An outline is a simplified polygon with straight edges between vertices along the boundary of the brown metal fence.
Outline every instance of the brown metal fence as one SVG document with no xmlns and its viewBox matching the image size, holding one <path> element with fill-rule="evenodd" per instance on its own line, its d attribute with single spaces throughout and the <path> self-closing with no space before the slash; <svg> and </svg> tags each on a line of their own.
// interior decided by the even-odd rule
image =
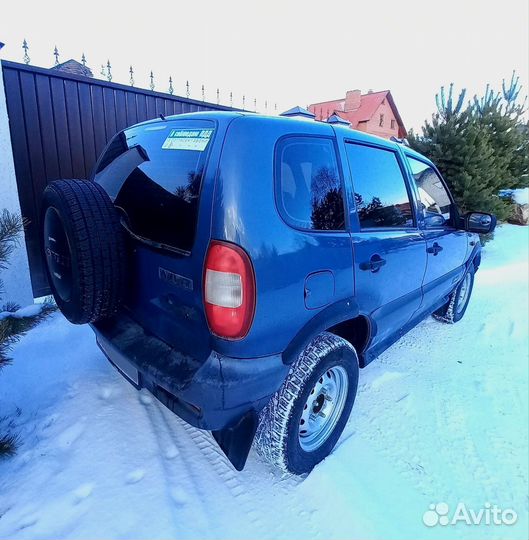
<svg viewBox="0 0 529 540">
<path fill-rule="evenodd" d="M 231 108 L 220 105 L 100 80 L 8 61 L 1 61 L 3 73 L 19 198 L 23 217 L 27 219 L 26 240 L 34 296 L 41 296 L 49 293 L 41 253 L 39 229 L 41 196 L 46 185 L 51 181 L 62 178 L 87 178 L 98 156 L 110 138 L 118 131 L 133 124 L 162 115 L 166 116 L 204 110 L 227 110 Z"/>
</svg>

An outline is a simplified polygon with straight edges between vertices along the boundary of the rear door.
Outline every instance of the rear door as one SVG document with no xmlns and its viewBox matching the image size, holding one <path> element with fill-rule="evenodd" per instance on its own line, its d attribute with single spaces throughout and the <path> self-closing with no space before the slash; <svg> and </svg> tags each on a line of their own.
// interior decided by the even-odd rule
<svg viewBox="0 0 529 540">
<path fill-rule="evenodd" d="M 195 358 L 203 357 L 208 353 L 209 335 L 202 304 L 202 272 L 204 257 L 210 237 L 211 200 L 220 144 L 215 146 L 215 142 L 220 136 L 217 123 L 211 120 L 184 118 L 137 125 L 119 133 L 110 143 L 96 166 L 95 181 L 103 186 L 122 215 L 122 223 L 129 233 L 130 244 L 128 267 L 128 283 L 125 305 L 130 315 L 148 331 L 184 353 Z"/>
<path fill-rule="evenodd" d="M 417 226 L 416 215 L 416 204 L 406 178 L 404 165 L 401 154 L 392 147 L 346 141 L 345 147 L 351 173 L 355 207 L 351 215 L 352 238 L 355 263 L 355 289 L 360 308 L 369 317 L 374 327 L 371 349 L 375 355 L 377 347 L 383 348 L 401 334 L 403 328 L 421 304 L 422 298 L 421 287 L 426 266 L 426 243 Z"/>
<path fill-rule="evenodd" d="M 458 219 L 458 213 L 454 202 L 440 174 L 429 162 L 408 154 L 407 158 L 412 178 L 415 183 L 419 200 L 419 211 L 418 216 L 419 226 L 423 232 L 427 246 L 427 265 L 423 285 L 423 305 L 420 311 L 429 311 L 443 303 L 463 275 L 468 246 L 468 234 L 464 231 L 456 229 L 455 225 Z"/>
</svg>

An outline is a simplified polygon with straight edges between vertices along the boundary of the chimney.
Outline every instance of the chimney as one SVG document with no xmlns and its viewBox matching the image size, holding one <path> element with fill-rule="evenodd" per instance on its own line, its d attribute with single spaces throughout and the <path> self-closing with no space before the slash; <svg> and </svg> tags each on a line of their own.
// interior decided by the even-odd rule
<svg viewBox="0 0 529 540">
<path fill-rule="evenodd" d="M 360 107 L 361 99 L 361 91 L 358 89 L 354 89 L 356 90 L 347 91 L 346 94 L 344 109 L 345 112 L 356 110 Z"/>
</svg>

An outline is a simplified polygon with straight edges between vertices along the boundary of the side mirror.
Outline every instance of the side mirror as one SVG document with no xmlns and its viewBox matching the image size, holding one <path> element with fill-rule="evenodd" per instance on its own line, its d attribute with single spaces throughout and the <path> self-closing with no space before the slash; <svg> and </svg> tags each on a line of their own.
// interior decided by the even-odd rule
<svg viewBox="0 0 529 540">
<path fill-rule="evenodd" d="M 441 227 L 445 225 L 446 221 L 444 217 L 440 214 L 432 214 L 426 213 L 424 220 L 426 228 L 430 228 Z"/>
<path fill-rule="evenodd" d="M 478 212 L 470 212 L 464 215 L 465 223 L 465 227 L 467 231 L 482 234 L 486 234 L 490 233 L 494 230 L 497 221 L 495 216 L 491 214 L 484 213 Z"/>
</svg>

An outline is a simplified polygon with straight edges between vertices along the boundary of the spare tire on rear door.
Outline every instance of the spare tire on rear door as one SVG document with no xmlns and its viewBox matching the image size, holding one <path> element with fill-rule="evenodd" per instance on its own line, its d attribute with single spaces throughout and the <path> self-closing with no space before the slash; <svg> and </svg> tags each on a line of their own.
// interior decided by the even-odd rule
<svg viewBox="0 0 529 540">
<path fill-rule="evenodd" d="M 69 321 L 76 324 L 90 323 L 112 316 L 119 308 L 123 293 L 125 277 L 125 239 L 118 212 L 104 189 L 94 182 L 83 180 L 57 180 L 48 185 L 44 191 L 42 213 L 42 228 L 44 253 L 49 284 L 58 307 Z"/>
</svg>

